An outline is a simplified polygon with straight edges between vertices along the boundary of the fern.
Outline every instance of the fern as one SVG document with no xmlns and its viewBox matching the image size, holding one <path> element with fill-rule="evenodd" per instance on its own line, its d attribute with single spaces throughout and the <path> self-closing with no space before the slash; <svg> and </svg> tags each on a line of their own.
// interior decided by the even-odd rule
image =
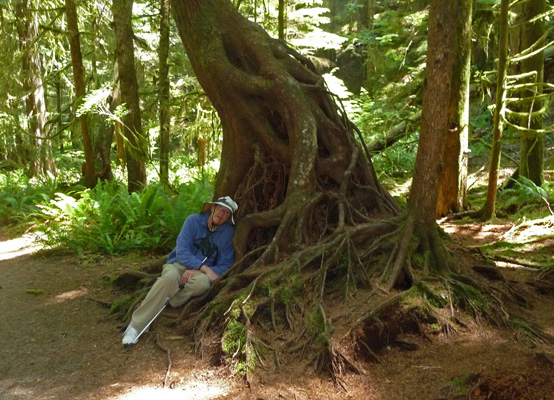
<svg viewBox="0 0 554 400">
<path fill-rule="evenodd" d="M 520 207 L 527 204 L 541 203 L 544 199 L 548 197 L 548 193 L 544 188 L 537 186 L 534 182 L 527 178 L 522 176 L 517 181 L 511 178 L 514 182 L 514 187 L 504 190 L 505 195 L 509 196 L 506 202 L 506 206 L 516 205 Z"/>
<path fill-rule="evenodd" d="M 169 250 L 174 244 L 185 218 L 189 215 L 200 211 L 202 204 L 211 198 L 212 190 L 208 178 L 190 182 L 181 186 L 177 198 L 169 197 L 160 184 L 152 184 L 141 191 L 129 194 L 123 185 L 116 183 L 109 183 L 68 195 L 59 192 L 49 204 L 40 206 L 44 217 L 49 222 L 41 227 L 46 237 L 46 244 L 54 247 L 59 246 L 71 248 L 78 252 L 100 251 L 112 254 L 138 249 L 150 249 Z"/>
</svg>

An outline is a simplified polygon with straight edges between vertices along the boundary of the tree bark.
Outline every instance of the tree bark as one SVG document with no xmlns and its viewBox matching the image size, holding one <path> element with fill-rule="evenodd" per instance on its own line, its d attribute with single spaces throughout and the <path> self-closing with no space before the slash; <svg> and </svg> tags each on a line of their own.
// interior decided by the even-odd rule
<svg viewBox="0 0 554 400">
<path fill-rule="evenodd" d="M 220 169 L 217 176 L 215 195 L 234 195 L 241 206 L 238 215 L 244 219 L 237 226 L 235 237 L 237 254 L 239 258 L 249 250 L 262 244 L 250 236 L 258 228 L 273 228 L 280 232 L 270 248 L 275 250 L 293 243 L 297 244 L 322 234 L 313 232 L 329 223 L 345 224 L 344 215 L 338 212 L 340 203 L 359 206 L 362 214 L 371 209 L 377 212 L 398 212 L 397 205 L 379 183 L 372 168 L 361 155 L 359 146 L 353 138 L 351 124 L 325 93 L 322 77 L 318 75 L 310 62 L 277 40 L 271 39 L 263 29 L 242 17 L 227 0 L 187 1 L 173 1 L 172 8 L 179 32 L 196 75 L 220 116 L 224 134 Z M 352 176 L 360 185 L 358 196 L 351 197 L 353 192 L 341 193 L 340 187 L 348 170 L 353 169 Z M 315 221 L 316 226 L 307 226 L 305 221 L 313 212 L 324 210 L 323 220 Z M 336 191 L 325 206 L 319 203 L 334 186 Z M 338 213 L 324 217 L 330 211 Z M 356 219 L 353 213 L 346 218 Z"/>
<path fill-rule="evenodd" d="M 413 179 L 406 212 L 408 219 L 407 229 L 404 238 L 406 242 L 411 239 L 412 231 L 416 236 L 426 261 L 424 266 L 425 270 L 438 272 L 450 269 L 449 261 L 439 239 L 437 225 L 435 220 L 438 200 L 439 182 L 443 168 L 443 158 L 435 155 L 443 154 L 448 134 L 449 115 L 448 108 L 443 106 L 449 103 L 451 97 L 453 58 L 453 43 L 459 10 L 452 1 L 445 3 L 440 0 L 432 0 L 430 4 L 429 19 L 427 61 L 420 134 Z M 405 255 L 400 253 L 397 264 L 405 262 Z"/>
<path fill-rule="evenodd" d="M 70 47 L 76 98 L 75 108 L 78 109 L 86 92 L 84 76 L 84 71 L 80 41 L 80 35 L 78 25 L 78 16 L 76 7 L 73 0 L 65 0 L 66 13 L 68 24 L 68 28 L 71 35 L 70 40 Z M 83 143 L 83 147 L 85 156 L 84 181 L 86 187 L 93 188 L 96 184 L 96 179 L 94 157 L 93 143 L 88 128 L 88 113 L 82 113 L 79 118 Z"/>
<path fill-rule="evenodd" d="M 425 82 L 420 135 L 412 185 L 409 201 L 409 207 L 415 211 L 416 221 L 419 230 L 427 231 L 436 227 L 435 214 L 438 196 L 439 180 L 443 167 L 443 161 L 441 157 L 436 157 L 436 154 L 443 154 L 448 130 L 448 110 L 444 105 L 449 104 L 451 87 L 453 56 L 453 41 L 456 18 L 456 11 L 451 2 L 447 5 L 439 0 L 432 0 L 430 8 L 426 75 Z"/>
<path fill-rule="evenodd" d="M 526 106 L 521 111 L 527 112 L 531 115 L 520 118 L 520 126 L 526 129 L 521 133 L 521 144 L 519 169 L 520 175 L 529 179 L 540 187 L 544 182 L 544 173 L 543 169 L 544 155 L 544 142 L 542 133 L 537 133 L 535 129 L 542 129 L 544 116 L 536 113 L 543 107 L 544 101 L 536 97 L 544 92 L 542 87 L 544 72 L 544 51 L 539 51 L 534 56 L 521 60 L 521 74 L 527 74 L 532 73 L 531 83 L 535 83 L 534 87 L 520 92 L 520 97 L 531 99 L 526 101 Z M 521 19 L 525 22 L 521 29 L 520 52 L 530 48 L 541 49 L 544 45 L 544 36 L 545 30 L 544 17 L 532 22 L 528 22 L 546 12 L 546 5 L 545 0 L 531 0 L 521 4 L 522 12 Z"/>
<path fill-rule="evenodd" d="M 18 31 L 23 54 L 22 71 L 23 90 L 26 94 L 26 110 L 29 121 L 28 126 L 31 141 L 28 150 L 29 176 L 40 176 L 47 172 L 56 173 L 56 168 L 52 153 L 51 142 L 48 138 L 45 125 L 46 117 L 46 109 L 44 88 L 41 76 L 41 69 L 38 51 L 35 41 L 38 35 L 38 23 L 32 10 L 36 7 L 27 0 L 18 0 L 16 10 L 18 18 Z"/>
<path fill-rule="evenodd" d="M 443 167 L 440 180 L 437 210 L 437 217 L 445 216 L 450 213 L 462 211 L 466 206 L 467 166 L 469 119 L 469 99 L 471 54 L 472 14 L 472 0 L 455 0 L 454 3 L 458 14 L 455 38 L 453 42 L 453 61 L 450 98 L 448 111 L 449 115 L 448 132 L 445 136 L 445 146 L 443 156 Z"/>
<path fill-rule="evenodd" d="M 127 163 L 128 189 L 130 193 L 141 190 L 147 183 L 145 162 L 146 156 L 145 140 L 142 130 L 138 86 L 135 67 L 132 21 L 133 0 L 114 0 L 112 9 L 117 48 L 116 53 L 119 71 L 119 77 L 122 103 L 126 105 L 128 112 L 123 118 L 123 134 L 126 140 L 125 144 Z"/>
<path fill-rule="evenodd" d="M 160 129 L 160 179 L 163 185 L 167 187 L 169 183 L 169 145 L 171 118 L 169 112 L 169 97 L 170 91 L 168 75 L 169 71 L 168 58 L 169 54 L 170 12 L 170 5 L 169 0 L 161 0 L 160 9 L 160 14 L 161 18 L 160 23 L 159 63 L 159 107 Z"/>
<path fill-rule="evenodd" d="M 506 85 L 508 42 L 508 22 L 509 0 L 501 0 L 500 26 L 499 49 L 499 58 L 497 71 L 496 98 L 493 125 L 493 139 L 490 162 L 488 184 L 486 201 L 482 211 L 481 219 L 485 221 L 491 219 L 495 214 L 495 206 L 498 181 L 498 172 L 500 161 L 502 136 L 504 124 L 503 120 L 505 111 Z"/>
</svg>

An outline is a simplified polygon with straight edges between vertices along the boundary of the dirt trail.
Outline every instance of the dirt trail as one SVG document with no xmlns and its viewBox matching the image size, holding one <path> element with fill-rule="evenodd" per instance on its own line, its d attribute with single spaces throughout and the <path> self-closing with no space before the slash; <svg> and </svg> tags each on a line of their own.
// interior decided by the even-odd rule
<svg viewBox="0 0 554 400">
<path fill-rule="evenodd" d="M 509 331 L 474 324 L 448 338 L 438 335 L 430 343 L 417 335 L 403 338 L 419 345 L 419 351 L 406 352 L 394 347 L 381 354 L 381 364 L 366 364 L 367 375 L 346 375 L 343 387 L 338 386 L 325 377 L 316 375 L 304 365 L 289 366 L 281 371 L 259 371 L 251 390 L 241 380 L 230 376 L 225 367 L 212 367 L 194 355 L 194 345 L 164 326 L 164 317 L 155 324 L 154 332 L 159 332 L 162 343 L 171 349 L 173 365 L 169 379 L 174 385 L 173 389 L 163 389 L 162 384 L 167 368 L 167 354 L 156 347 L 154 334 L 149 333 L 133 348 L 127 351 L 122 348 L 118 322 L 107 316 L 107 309 L 93 299 L 114 300 L 118 295 L 103 277 L 129 267 L 122 258 L 80 258 L 71 254 L 47 251 L 27 254 L 27 241 L 15 242 L 0 239 L 0 400 L 44 399 L 113 400 L 163 399 L 324 399 L 412 400 L 468 398 L 467 392 L 471 390 L 471 399 L 554 399 L 554 367 L 538 359 L 535 353 L 553 350 L 545 345 L 535 345 Z M 508 275 L 515 286 L 530 298 L 533 308 L 521 312 L 554 336 L 554 296 L 540 298 L 525 282 L 527 273 L 510 271 Z"/>
</svg>

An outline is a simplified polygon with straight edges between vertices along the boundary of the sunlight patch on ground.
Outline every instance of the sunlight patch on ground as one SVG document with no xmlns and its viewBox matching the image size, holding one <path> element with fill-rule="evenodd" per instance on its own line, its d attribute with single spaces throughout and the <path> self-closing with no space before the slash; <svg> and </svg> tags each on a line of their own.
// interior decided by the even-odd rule
<svg viewBox="0 0 554 400">
<path fill-rule="evenodd" d="M 36 243 L 37 234 L 33 233 L 29 233 L 22 236 L 18 238 L 0 242 L 0 260 L 6 260 L 18 257 L 27 254 L 31 254 L 42 247 Z"/>
<path fill-rule="evenodd" d="M 73 300 L 77 298 L 87 296 L 85 295 L 89 294 L 89 290 L 85 288 L 81 288 L 81 289 L 69 291 L 60 294 L 55 297 L 50 303 L 51 304 L 59 304 L 65 301 L 69 300 Z"/>
<path fill-rule="evenodd" d="M 216 384 L 203 382 L 190 382 L 186 385 L 177 389 L 161 388 L 157 388 L 148 386 L 138 387 L 125 394 L 113 398 L 110 400 L 156 400 L 160 399 L 167 400 L 181 400 L 185 399 L 190 400 L 209 400 L 219 398 L 227 395 L 227 390 L 224 388 Z"/>
<path fill-rule="evenodd" d="M 513 226 L 510 230 L 503 235 L 503 240 L 517 240 L 521 242 L 544 236 L 552 235 L 554 231 L 554 216 L 548 216 L 542 219 L 526 221 L 525 219 L 518 224 Z"/>
</svg>

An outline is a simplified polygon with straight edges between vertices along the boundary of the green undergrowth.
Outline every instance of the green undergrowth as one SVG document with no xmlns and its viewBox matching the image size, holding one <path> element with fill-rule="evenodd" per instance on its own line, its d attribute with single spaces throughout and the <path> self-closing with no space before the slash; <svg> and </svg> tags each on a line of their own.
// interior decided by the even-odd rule
<svg viewBox="0 0 554 400">
<path fill-rule="evenodd" d="M 52 176 L 48 176 L 41 179 L 31 179 L 26 176 L 22 170 L 0 174 L 0 216 L 1 226 L 14 226 L 13 234 L 27 230 L 31 226 L 39 224 L 43 222 L 44 218 L 40 209 L 40 205 L 47 205 L 55 196 L 56 191 L 59 191 L 59 182 Z"/>
<path fill-rule="evenodd" d="M 48 204 L 36 205 L 41 211 L 44 221 L 38 229 L 44 233 L 46 246 L 70 248 L 78 253 L 87 252 L 99 252 L 114 254 L 137 249 L 168 249 L 172 247 L 186 217 L 193 213 L 199 212 L 203 204 L 211 199 L 212 191 L 210 181 L 206 178 L 181 185 L 178 189 L 179 195 L 175 196 L 169 195 L 158 183 L 153 183 L 139 192 L 128 194 L 126 187 L 116 182 L 100 184 L 92 189 L 73 192 L 68 194 L 57 192 Z"/>
</svg>

